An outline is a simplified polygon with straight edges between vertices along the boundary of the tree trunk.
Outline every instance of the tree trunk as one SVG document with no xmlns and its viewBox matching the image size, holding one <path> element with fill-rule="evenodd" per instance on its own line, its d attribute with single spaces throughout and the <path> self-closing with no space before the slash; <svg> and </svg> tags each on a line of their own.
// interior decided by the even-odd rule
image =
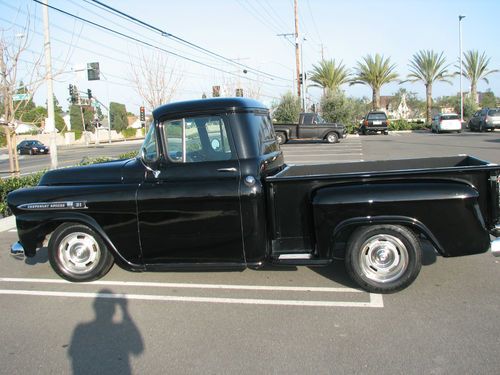
<svg viewBox="0 0 500 375">
<path fill-rule="evenodd" d="M 432 122 L 431 114 L 432 106 L 432 84 L 426 84 L 426 123 L 429 127 L 430 126 Z"/>
<path fill-rule="evenodd" d="M 474 102 L 474 103 L 479 104 L 477 90 L 477 84 L 475 83 L 471 83 L 470 92 L 470 94 Z"/>
<path fill-rule="evenodd" d="M 372 109 L 375 110 L 379 110 L 380 106 L 380 92 L 378 89 L 374 88 L 372 90 Z"/>
</svg>

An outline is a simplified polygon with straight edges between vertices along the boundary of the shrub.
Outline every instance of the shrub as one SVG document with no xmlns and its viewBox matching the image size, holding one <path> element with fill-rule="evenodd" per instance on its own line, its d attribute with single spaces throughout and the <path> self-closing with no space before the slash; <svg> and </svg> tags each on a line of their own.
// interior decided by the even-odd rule
<svg viewBox="0 0 500 375">
<path fill-rule="evenodd" d="M 132 138 L 136 136 L 136 129 L 132 128 L 126 128 L 122 130 L 121 133 L 125 138 Z"/>
<path fill-rule="evenodd" d="M 273 119 L 277 122 L 284 122 L 293 123 L 298 122 L 299 116 L 301 109 L 300 99 L 296 96 L 289 92 L 281 96 L 279 103 L 273 106 Z"/>
<path fill-rule="evenodd" d="M 129 151 L 131 152 L 124 153 L 119 155 L 118 158 L 121 159 L 128 159 L 135 158 L 138 154 L 138 152 L 136 151 Z"/>
</svg>

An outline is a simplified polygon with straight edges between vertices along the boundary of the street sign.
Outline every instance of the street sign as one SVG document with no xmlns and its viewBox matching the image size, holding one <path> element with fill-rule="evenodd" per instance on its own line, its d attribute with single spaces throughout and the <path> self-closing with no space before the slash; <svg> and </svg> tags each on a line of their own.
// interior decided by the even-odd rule
<svg viewBox="0 0 500 375">
<path fill-rule="evenodd" d="M 13 101 L 17 101 L 28 100 L 29 98 L 29 94 L 16 94 L 12 96 L 13 100 Z"/>
</svg>

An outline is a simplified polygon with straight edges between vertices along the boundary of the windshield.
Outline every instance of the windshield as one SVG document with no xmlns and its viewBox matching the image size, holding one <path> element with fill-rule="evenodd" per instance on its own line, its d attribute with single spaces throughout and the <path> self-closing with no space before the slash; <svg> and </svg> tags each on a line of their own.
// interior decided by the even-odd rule
<svg viewBox="0 0 500 375">
<path fill-rule="evenodd" d="M 142 148 L 142 154 L 145 160 L 150 162 L 158 160 L 158 151 L 156 134 L 154 121 L 149 125 L 149 129 L 143 143 Z"/>
<path fill-rule="evenodd" d="M 386 114 L 382 112 L 377 112 L 379 113 L 372 113 L 368 114 L 367 120 L 386 120 L 387 118 Z"/>
<path fill-rule="evenodd" d="M 456 114 L 449 114 L 445 115 L 442 115 L 441 118 L 443 120 L 458 120 L 459 118 L 460 117 Z"/>
<path fill-rule="evenodd" d="M 492 109 L 488 111 L 488 115 L 491 116 L 500 116 L 500 109 Z"/>
</svg>

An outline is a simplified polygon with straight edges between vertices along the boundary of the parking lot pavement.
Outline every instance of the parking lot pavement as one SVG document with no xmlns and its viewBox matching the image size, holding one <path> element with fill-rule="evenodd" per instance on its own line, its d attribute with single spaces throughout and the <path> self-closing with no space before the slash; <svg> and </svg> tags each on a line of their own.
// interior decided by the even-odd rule
<svg viewBox="0 0 500 375">
<path fill-rule="evenodd" d="M 9 245 L 18 239 L 11 219 L 0 222 L 0 335 L 0 373 L 95 373 L 118 374 L 131 373 L 172 374 L 242 373 L 305 374 L 496 374 L 500 366 L 498 351 L 500 296 L 500 261 L 488 253 L 465 257 L 443 259 L 425 242 L 422 271 L 416 281 L 407 289 L 395 294 L 380 296 L 361 291 L 349 280 L 341 261 L 327 267 L 269 268 L 239 272 L 201 272 L 131 273 L 115 267 L 98 283 L 78 284 L 64 282 L 51 270 L 46 249 L 40 249 L 35 258 L 17 259 L 8 254 Z M 381 157 L 410 157 L 455 152 L 459 143 L 470 154 L 483 153 L 484 159 L 499 158 L 497 134 L 475 136 L 417 134 L 393 137 L 371 136 L 347 139 L 345 143 L 361 149 L 365 160 Z M 313 163 L 348 159 L 349 155 L 339 155 L 330 151 L 341 144 L 288 144 L 283 146 L 285 157 Z M 323 158 L 312 156 L 318 146 L 324 151 Z"/>
<path fill-rule="evenodd" d="M 291 141 L 281 146 L 286 162 L 292 164 L 308 164 L 331 163 L 358 161 L 363 161 L 363 146 L 359 136 L 349 136 L 338 143 L 330 144 L 323 141 Z"/>
</svg>

